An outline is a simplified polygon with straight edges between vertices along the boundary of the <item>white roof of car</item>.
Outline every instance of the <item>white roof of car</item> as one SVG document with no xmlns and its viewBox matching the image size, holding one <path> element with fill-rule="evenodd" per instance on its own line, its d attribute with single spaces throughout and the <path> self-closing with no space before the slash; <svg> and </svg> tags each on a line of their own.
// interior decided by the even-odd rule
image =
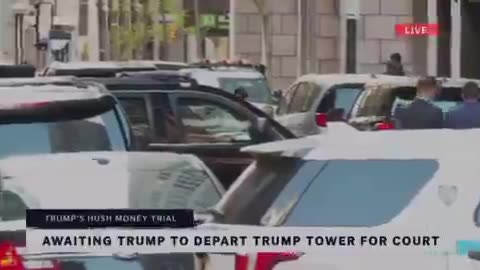
<svg viewBox="0 0 480 270">
<path fill-rule="evenodd" d="M 218 79 L 219 78 L 247 78 L 251 79 L 264 78 L 264 77 L 261 73 L 257 71 L 252 69 L 242 68 L 228 67 L 223 68 L 206 69 L 198 68 L 193 68 L 181 69 L 180 72 L 188 73 L 195 77 L 208 76 L 214 77 Z"/>
<path fill-rule="evenodd" d="M 112 61 L 80 61 L 78 62 L 54 62 L 50 64 L 47 68 L 52 69 L 70 70 L 85 69 L 106 69 L 127 68 L 129 67 L 134 68 L 139 67 L 152 68 L 156 68 L 153 62 L 140 61 L 118 61 L 120 62 Z"/>
<path fill-rule="evenodd" d="M 99 89 L 98 87 L 92 86 L 88 86 L 81 88 L 75 86 L 59 85 L 36 85 L 14 86 L 2 86 L 0 83 L 0 105 L 9 105 L 21 103 L 49 102 L 54 101 L 76 100 L 91 99 L 99 98 L 108 94 Z"/>
<path fill-rule="evenodd" d="M 348 74 L 336 73 L 334 74 L 310 74 L 304 75 L 298 78 L 296 82 L 313 82 L 318 85 L 328 87 L 335 85 L 341 84 L 358 83 L 364 83 L 377 81 L 394 82 L 406 82 L 414 80 L 418 77 L 395 76 L 380 74 Z"/>
<path fill-rule="evenodd" d="M 187 163 L 191 166 L 207 172 L 216 185 L 220 185 L 214 176 L 198 158 L 193 155 L 170 153 L 124 152 L 84 152 L 82 153 L 48 154 L 12 157 L 0 160 L 0 173 L 2 181 L 0 185 L 4 190 L 10 190 L 17 194 L 21 194 L 22 199 L 29 207 L 38 208 L 61 208 L 70 209 L 75 208 L 94 209 L 117 208 L 130 208 L 141 200 L 134 195 L 148 187 L 155 187 L 155 179 L 159 173 L 167 169 L 175 172 L 180 165 Z M 176 188 L 168 186 L 161 186 L 165 188 Z M 194 200 L 195 194 L 189 194 Z M 152 196 L 145 196 L 146 201 Z"/>
<path fill-rule="evenodd" d="M 440 130 L 399 130 L 372 132 L 327 132 L 323 134 L 302 138 L 247 147 L 243 151 L 259 154 L 272 154 L 284 156 L 292 156 L 295 151 L 310 149 L 307 154 L 303 151 L 302 159 L 324 160 L 335 159 L 423 159 L 452 158 L 456 159 L 470 158 L 477 159 L 480 148 L 478 141 L 480 134 L 480 129 L 462 130 L 438 129 Z"/>
</svg>

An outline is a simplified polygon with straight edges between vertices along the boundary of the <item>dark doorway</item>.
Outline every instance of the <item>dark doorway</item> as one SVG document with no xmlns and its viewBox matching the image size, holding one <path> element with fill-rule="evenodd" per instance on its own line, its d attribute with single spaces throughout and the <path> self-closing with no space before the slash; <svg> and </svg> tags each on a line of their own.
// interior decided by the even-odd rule
<svg viewBox="0 0 480 270">
<path fill-rule="evenodd" d="M 437 10 L 439 29 L 439 33 L 437 41 L 437 75 L 440 76 L 451 77 L 451 70 L 450 66 L 451 62 L 450 60 L 451 28 L 451 5 L 450 1 L 442 0 L 437 0 Z"/>
<path fill-rule="evenodd" d="M 461 13 L 462 11 L 461 22 L 462 27 L 461 36 L 461 64 L 460 71 L 462 77 L 473 78 L 480 78 L 480 50 L 478 49 L 480 46 L 480 3 L 464 0 L 462 2 Z"/>
</svg>

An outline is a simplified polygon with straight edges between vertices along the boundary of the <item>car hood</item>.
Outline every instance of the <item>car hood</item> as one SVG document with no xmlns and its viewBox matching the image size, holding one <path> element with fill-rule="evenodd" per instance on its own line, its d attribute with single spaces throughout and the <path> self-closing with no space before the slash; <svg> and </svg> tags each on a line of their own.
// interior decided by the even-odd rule
<svg viewBox="0 0 480 270">
<path fill-rule="evenodd" d="M 135 183 L 142 185 L 150 179 L 155 180 L 162 168 L 175 165 L 182 162 L 195 160 L 193 164 L 204 166 L 196 157 L 189 155 L 182 155 L 171 153 L 110 152 L 90 152 L 86 153 L 48 154 L 14 157 L 0 160 L 0 174 L 2 178 L 2 189 L 11 190 L 20 195 L 29 208 L 81 208 L 94 209 L 117 208 L 130 208 L 134 206 L 131 198 L 135 188 L 132 187 L 133 179 L 139 179 Z"/>
</svg>

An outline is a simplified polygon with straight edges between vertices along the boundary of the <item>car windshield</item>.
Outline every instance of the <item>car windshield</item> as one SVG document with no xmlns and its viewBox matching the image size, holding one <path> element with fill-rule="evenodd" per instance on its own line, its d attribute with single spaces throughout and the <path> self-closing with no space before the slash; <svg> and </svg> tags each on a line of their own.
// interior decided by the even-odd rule
<svg viewBox="0 0 480 270">
<path fill-rule="evenodd" d="M 52 264 L 54 260 L 59 262 L 58 267 L 52 267 L 52 269 L 71 270 L 105 270 L 109 269 L 122 270 L 145 270 L 168 269 L 174 270 L 187 269 L 186 267 L 193 261 L 187 257 L 174 254 L 170 255 L 171 254 L 150 254 L 148 255 L 142 255 L 136 258 L 129 259 L 129 258 L 122 259 L 114 256 L 106 257 L 84 257 L 80 256 L 76 257 L 64 257 L 56 258 L 52 256 L 48 256 L 49 259 L 31 259 L 24 262 L 26 268 L 31 269 L 38 269 L 36 268 L 48 269 L 48 263 Z M 41 265 L 42 267 L 37 267 Z"/>
<path fill-rule="evenodd" d="M 67 121 L 8 124 L 0 125 L 0 134 L 2 134 L 2 139 L 0 142 L 0 158 L 17 155 L 76 152 L 87 151 L 126 151 L 125 142 L 122 133 L 120 124 L 115 111 L 111 111 L 89 118 L 78 120 Z"/>
<path fill-rule="evenodd" d="M 248 95 L 247 100 L 252 102 L 272 104 L 273 98 L 269 87 L 265 78 L 255 78 L 251 79 L 243 78 L 220 78 L 219 81 L 221 88 L 233 94 L 237 89 L 241 88 L 245 89 Z"/>
<path fill-rule="evenodd" d="M 263 218 L 262 223 L 267 225 L 300 226 L 318 226 L 331 227 L 338 226 L 347 227 L 351 226 L 366 227 L 378 226 L 387 223 L 402 212 L 433 177 L 439 167 L 437 160 L 342 160 L 320 161 L 307 161 L 304 166 L 322 168 L 315 176 L 309 179 L 292 179 L 278 197 Z"/>
</svg>

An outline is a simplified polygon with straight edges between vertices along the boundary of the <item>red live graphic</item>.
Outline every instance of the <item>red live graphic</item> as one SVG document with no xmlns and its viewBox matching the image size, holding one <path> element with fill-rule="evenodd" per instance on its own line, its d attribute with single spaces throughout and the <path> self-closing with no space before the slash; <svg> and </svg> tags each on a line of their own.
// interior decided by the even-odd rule
<svg viewBox="0 0 480 270">
<path fill-rule="evenodd" d="M 397 24 L 395 27 L 396 32 L 398 36 L 434 36 L 438 35 L 439 29 L 439 28 L 438 24 Z"/>
</svg>

